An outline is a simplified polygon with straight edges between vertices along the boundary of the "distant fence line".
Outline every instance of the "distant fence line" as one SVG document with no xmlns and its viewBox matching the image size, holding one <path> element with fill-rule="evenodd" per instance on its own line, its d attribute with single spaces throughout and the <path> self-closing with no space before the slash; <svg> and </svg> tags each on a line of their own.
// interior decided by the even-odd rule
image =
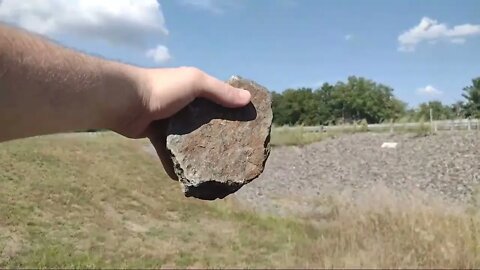
<svg viewBox="0 0 480 270">
<path fill-rule="evenodd" d="M 459 130 L 480 130 L 480 119 L 459 119 L 455 120 L 438 120 L 430 122 L 426 122 L 422 123 L 420 122 L 398 123 L 367 124 L 368 131 L 392 131 L 399 130 L 420 128 L 422 125 L 427 127 L 431 127 L 432 131 Z M 361 125 L 359 124 L 349 124 L 347 125 L 321 126 L 302 126 L 303 131 L 308 132 L 314 132 L 337 131 L 353 129 L 360 129 Z M 277 127 L 280 129 L 294 129 L 299 127 L 282 126 L 284 127 Z"/>
</svg>

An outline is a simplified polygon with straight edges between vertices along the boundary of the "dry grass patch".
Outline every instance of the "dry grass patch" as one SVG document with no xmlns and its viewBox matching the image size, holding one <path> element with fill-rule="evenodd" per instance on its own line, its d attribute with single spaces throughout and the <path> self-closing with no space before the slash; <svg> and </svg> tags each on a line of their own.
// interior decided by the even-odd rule
<svg viewBox="0 0 480 270">
<path fill-rule="evenodd" d="M 428 198 L 420 200 L 415 196 L 401 198 L 377 189 L 360 200 L 353 201 L 341 196 L 314 202 L 326 215 L 313 214 L 299 218 L 282 218 L 260 215 L 237 207 L 232 199 L 210 202 L 184 198 L 177 183 L 167 179 L 158 161 L 145 153 L 142 142 L 124 139 L 110 133 L 103 133 L 97 136 L 48 136 L 0 144 L 0 267 L 96 268 L 101 267 L 115 268 L 176 267 L 180 268 L 221 267 L 237 268 L 360 267 L 452 267 L 457 268 L 480 267 L 479 238 L 480 219 L 475 211 L 469 212 Z"/>
<path fill-rule="evenodd" d="M 356 197 L 349 195 L 337 195 L 321 200 L 314 200 L 317 210 L 302 217 L 316 224 L 319 235 L 312 245 L 305 252 L 311 262 L 320 267 L 375 268 L 478 268 L 480 264 L 480 238 L 480 216 L 476 213 L 466 210 L 464 206 L 448 203 L 420 192 L 399 194 L 380 185 Z"/>
<path fill-rule="evenodd" d="M 167 179 L 159 162 L 146 153 L 142 146 L 143 142 L 128 140 L 109 133 L 103 133 L 96 136 L 67 135 L 51 136 L 14 141 L 0 145 L 0 202 L 0 231 L 5 232 L 0 239 L 0 267 L 177 267 L 222 266 L 227 267 L 282 266 L 285 245 L 295 245 L 307 241 L 302 228 L 306 225 L 285 220 L 259 218 L 253 214 L 224 208 L 225 201 L 207 202 L 185 198 L 181 193 L 178 183 Z"/>
</svg>

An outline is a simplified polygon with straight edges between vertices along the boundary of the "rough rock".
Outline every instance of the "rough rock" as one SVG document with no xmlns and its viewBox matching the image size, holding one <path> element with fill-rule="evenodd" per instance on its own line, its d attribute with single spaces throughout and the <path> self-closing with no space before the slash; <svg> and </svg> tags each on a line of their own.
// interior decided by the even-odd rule
<svg viewBox="0 0 480 270">
<path fill-rule="evenodd" d="M 198 98 L 170 119 L 167 129 L 167 140 L 166 145 L 174 165 L 174 171 L 182 185 L 185 196 L 208 200 L 221 199 L 238 190 L 244 185 L 255 179 L 263 172 L 265 164 L 270 152 L 270 134 L 273 115 L 271 107 L 271 96 L 266 88 L 252 81 L 234 75 L 228 82 L 232 86 L 248 90 L 252 94 L 251 102 L 243 108 L 226 108 L 202 98 Z"/>
</svg>

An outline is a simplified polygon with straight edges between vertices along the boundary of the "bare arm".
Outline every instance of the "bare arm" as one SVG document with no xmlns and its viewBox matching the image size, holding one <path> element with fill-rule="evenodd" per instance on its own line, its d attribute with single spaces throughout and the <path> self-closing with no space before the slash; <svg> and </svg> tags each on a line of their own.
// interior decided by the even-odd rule
<svg viewBox="0 0 480 270">
<path fill-rule="evenodd" d="M 246 105 L 250 100 L 250 92 L 240 89 L 234 88 L 195 68 L 189 67 L 154 69 L 147 69 L 94 57 L 64 48 L 39 36 L 14 28 L 0 24 L 0 142 L 15 139 L 38 135 L 96 128 L 110 129 L 130 138 L 148 137 L 154 146 L 168 174 L 175 179 L 173 168 L 165 147 L 164 121 L 192 101 L 197 97 L 204 97 L 227 107 L 238 107 Z"/>
<path fill-rule="evenodd" d="M 137 85 L 137 68 L 96 58 L 67 49 L 61 47 L 38 36 L 10 27 L 0 25 L 0 141 L 37 135 L 93 128 L 106 128 L 113 129 L 124 120 L 120 112 L 134 110 L 131 106 L 138 103 L 133 100 L 140 96 L 134 90 L 141 89 Z"/>
<path fill-rule="evenodd" d="M 207 97 L 225 106 L 235 107 L 247 104 L 250 97 L 248 92 L 231 87 L 195 68 L 146 69 L 94 57 L 64 48 L 39 36 L 15 28 L 0 24 L 0 141 L 52 133 L 98 128 L 111 129 L 129 137 L 145 137 L 149 126 L 153 121 L 169 117 L 198 96 Z"/>
</svg>

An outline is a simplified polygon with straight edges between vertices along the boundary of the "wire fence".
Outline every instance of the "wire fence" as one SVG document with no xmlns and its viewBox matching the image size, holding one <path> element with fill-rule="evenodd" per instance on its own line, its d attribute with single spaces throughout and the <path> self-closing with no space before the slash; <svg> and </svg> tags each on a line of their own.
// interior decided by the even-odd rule
<svg viewBox="0 0 480 270">
<path fill-rule="evenodd" d="M 342 125 L 320 126 L 303 126 L 302 129 L 305 132 L 316 132 L 341 131 L 356 130 L 381 131 L 389 131 L 391 132 L 427 128 L 435 132 L 439 131 L 468 130 L 476 130 L 480 131 L 480 119 L 458 119 L 454 120 L 439 120 L 427 122 L 390 123 L 374 124 L 350 124 Z M 278 127 L 281 129 L 294 129 L 299 127 Z"/>
</svg>

